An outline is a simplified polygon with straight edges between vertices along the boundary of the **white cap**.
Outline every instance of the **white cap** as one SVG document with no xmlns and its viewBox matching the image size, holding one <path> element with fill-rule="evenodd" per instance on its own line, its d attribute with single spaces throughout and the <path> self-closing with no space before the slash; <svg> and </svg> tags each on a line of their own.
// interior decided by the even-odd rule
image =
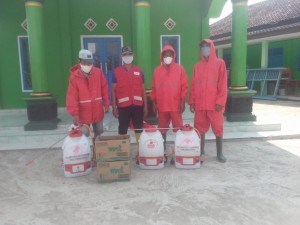
<svg viewBox="0 0 300 225">
<path fill-rule="evenodd" d="M 88 63 L 92 63 L 94 62 L 92 52 L 88 50 L 84 49 L 83 49 L 79 51 L 79 57 L 78 55 L 79 59 L 80 59 Z"/>
</svg>

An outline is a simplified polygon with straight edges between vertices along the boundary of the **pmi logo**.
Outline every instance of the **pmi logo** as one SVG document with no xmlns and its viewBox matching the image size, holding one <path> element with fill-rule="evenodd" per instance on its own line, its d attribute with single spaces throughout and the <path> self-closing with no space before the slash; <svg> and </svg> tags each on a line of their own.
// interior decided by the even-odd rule
<svg viewBox="0 0 300 225">
<path fill-rule="evenodd" d="M 157 147 L 158 143 L 156 140 L 151 139 L 146 142 L 146 147 L 150 149 L 153 149 Z"/>
</svg>

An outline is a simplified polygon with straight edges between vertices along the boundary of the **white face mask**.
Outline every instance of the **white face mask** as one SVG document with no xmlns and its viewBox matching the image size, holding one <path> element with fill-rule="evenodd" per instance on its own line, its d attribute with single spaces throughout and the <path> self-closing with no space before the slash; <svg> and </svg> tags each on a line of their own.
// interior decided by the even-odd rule
<svg viewBox="0 0 300 225">
<path fill-rule="evenodd" d="M 206 46 L 204 47 L 202 47 L 201 50 L 202 54 L 206 57 L 208 57 L 210 54 L 210 47 Z"/>
<path fill-rule="evenodd" d="M 163 57 L 164 63 L 168 65 L 172 63 L 173 59 L 172 57 L 165 57 L 164 59 Z"/>
<path fill-rule="evenodd" d="M 126 64 L 131 64 L 133 60 L 133 56 L 131 55 L 127 56 L 123 56 L 122 58 L 122 61 Z"/>
<path fill-rule="evenodd" d="M 81 70 L 86 73 L 89 73 L 91 70 L 93 65 L 84 65 L 80 64 Z"/>
</svg>

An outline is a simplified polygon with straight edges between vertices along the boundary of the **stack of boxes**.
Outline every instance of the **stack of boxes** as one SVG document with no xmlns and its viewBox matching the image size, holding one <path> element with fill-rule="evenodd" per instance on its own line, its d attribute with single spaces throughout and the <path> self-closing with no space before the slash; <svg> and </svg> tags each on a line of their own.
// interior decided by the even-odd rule
<svg viewBox="0 0 300 225">
<path fill-rule="evenodd" d="M 106 182 L 121 181 L 130 181 L 131 171 L 130 148 L 130 135 L 119 135 L 117 136 L 98 136 L 95 141 L 95 150 L 97 165 L 97 177 L 98 181 L 102 183 Z"/>
</svg>

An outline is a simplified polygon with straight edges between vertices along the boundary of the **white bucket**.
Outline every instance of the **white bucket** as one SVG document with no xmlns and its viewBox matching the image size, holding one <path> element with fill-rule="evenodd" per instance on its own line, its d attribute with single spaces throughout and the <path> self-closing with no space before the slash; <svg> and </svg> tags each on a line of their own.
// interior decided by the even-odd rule
<svg viewBox="0 0 300 225">
<path fill-rule="evenodd" d="M 162 136 L 160 132 L 154 128 L 149 128 L 151 129 L 146 128 L 141 134 L 139 141 L 139 167 L 142 169 L 160 169 L 164 168 L 164 147 L 163 143 L 164 141 Z"/>
<path fill-rule="evenodd" d="M 91 161 L 92 157 L 92 153 L 88 137 L 84 136 L 80 130 L 74 131 L 75 130 L 71 131 L 69 135 L 65 138 L 62 149 L 63 149 L 63 153 L 64 173 L 65 177 L 75 177 L 79 176 L 86 175 L 92 172 L 92 166 Z M 71 133 L 77 132 L 79 133 L 75 135 Z"/>
<path fill-rule="evenodd" d="M 185 127 L 189 126 L 191 128 L 187 129 L 178 130 L 176 134 L 175 141 L 175 164 L 176 168 L 191 169 L 201 168 L 200 167 L 200 140 L 198 135 L 194 129 L 188 125 L 185 125 Z"/>
</svg>

